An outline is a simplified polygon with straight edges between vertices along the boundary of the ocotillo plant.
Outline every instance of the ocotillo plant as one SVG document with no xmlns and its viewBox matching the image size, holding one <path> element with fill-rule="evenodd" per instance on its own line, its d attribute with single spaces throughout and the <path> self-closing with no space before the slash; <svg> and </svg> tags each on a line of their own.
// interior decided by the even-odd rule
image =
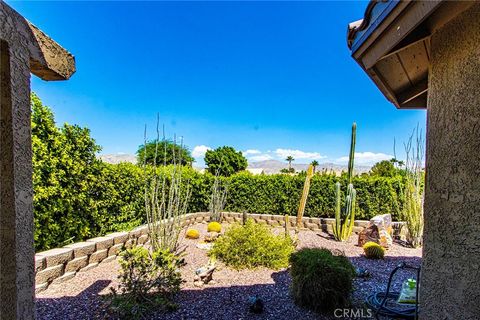
<svg viewBox="0 0 480 320">
<path fill-rule="evenodd" d="M 158 153 L 159 144 L 159 121 L 157 117 L 157 133 L 154 163 L 152 168 L 147 169 L 146 161 L 144 163 L 145 185 L 145 206 L 151 246 L 153 251 L 163 250 L 167 249 L 172 252 L 177 252 L 178 248 L 178 241 L 184 218 L 187 210 L 189 198 L 191 193 L 188 182 L 183 176 L 181 165 L 181 154 L 177 154 L 174 147 L 172 150 L 174 162 L 170 167 L 170 171 L 166 169 L 166 159 L 164 158 L 162 168 L 159 168 L 156 161 Z M 163 132 L 163 141 L 165 141 L 165 133 Z M 146 130 L 145 128 L 145 146 L 146 144 Z M 173 142 L 175 147 L 176 141 L 176 137 Z M 146 173 L 152 171 L 151 176 Z M 163 150 L 165 154 L 169 150 Z M 165 148 L 167 144 L 162 144 Z"/>
<path fill-rule="evenodd" d="M 408 242 L 414 247 L 418 247 L 422 245 L 423 225 L 423 198 L 422 185 L 423 175 L 424 145 L 425 143 L 421 132 L 417 127 L 413 132 L 405 146 L 406 160 L 404 172 L 405 172 L 405 183 L 404 190 L 405 202 L 403 216 L 406 222 L 408 231 Z"/>
<path fill-rule="evenodd" d="M 212 192 L 210 201 L 209 205 L 210 217 L 210 221 L 222 222 L 223 218 L 223 211 L 226 203 L 228 191 L 228 186 L 225 181 L 220 176 L 218 169 L 215 174 L 212 188 Z"/>
<path fill-rule="evenodd" d="M 305 180 L 304 187 L 297 214 L 297 220 L 295 233 L 298 234 L 302 220 L 303 215 L 305 210 L 306 202 L 307 200 L 310 187 L 310 181 L 313 175 L 313 167 L 314 166 L 310 165 L 307 171 L 306 179 Z"/>
<path fill-rule="evenodd" d="M 348 184 L 345 202 L 343 207 L 341 201 L 341 186 L 339 182 L 336 183 L 336 200 L 335 223 L 333 227 L 333 235 L 337 241 L 346 241 L 350 236 L 353 230 L 355 215 L 356 191 L 353 186 L 352 182 L 356 139 L 356 123 L 354 122 L 352 126 L 351 141 L 348 168 L 347 180 Z"/>
</svg>

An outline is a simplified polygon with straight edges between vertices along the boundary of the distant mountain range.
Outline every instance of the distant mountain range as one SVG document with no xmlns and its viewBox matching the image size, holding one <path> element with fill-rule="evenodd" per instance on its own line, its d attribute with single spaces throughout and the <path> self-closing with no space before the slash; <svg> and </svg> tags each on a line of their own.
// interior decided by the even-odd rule
<svg viewBox="0 0 480 320">
<path fill-rule="evenodd" d="M 254 169 L 263 169 L 264 173 L 268 174 L 272 174 L 279 173 L 281 169 L 288 168 L 288 164 L 284 162 L 276 160 L 264 160 L 266 161 L 250 162 L 248 168 Z M 100 159 L 108 163 L 117 164 L 121 162 L 125 162 L 136 163 L 136 156 L 132 154 L 105 154 L 99 156 Z M 317 173 L 325 170 L 329 172 L 333 170 L 336 174 L 347 170 L 347 165 L 343 165 L 332 163 L 321 163 L 316 169 Z M 368 172 L 371 168 L 371 166 L 359 165 L 355 165 L 355 172 L 358 173 Z M 297 171 L 307 170 L 309 164 L 292 163 L 292 167 Z"/>
<path fill-rule="evenodd" d="M 131 154 L 102 154 L 104 155 L 99 155 L 98 158 L 105 162 L 113 164 L 117 164 L 123 162 L 136 163 L 137 159 L 135 155 Z"/>
<path fill-rule="evenodd" d="M 283 162 L 276 160 L 264 160 L 266 161 L 261 161 L 249 163 L 249 168 L 262 168 L 266 174 L 272 174 L 279 173 L 282 168 L 288 168 L 288 163 Z M 332 171 L 339 173 L 343 171 L 347 171 L 347 165 L 343 165 L 332 163 L 321 163 L 316 167 L 316 172 L 320 172 L 325 170 L 329 172 Z M 309 164 L 292 163 L 292 167 L 297 171 L 307 170 Z M 355 172 L 358 173 L 368 172 L 371 168 L 371 166 L 355 165 Z"/>
</svg>

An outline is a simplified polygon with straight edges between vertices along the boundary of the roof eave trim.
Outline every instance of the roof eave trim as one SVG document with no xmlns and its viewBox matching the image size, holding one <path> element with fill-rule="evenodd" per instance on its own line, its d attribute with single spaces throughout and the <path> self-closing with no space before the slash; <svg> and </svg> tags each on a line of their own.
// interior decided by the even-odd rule
<svg viewBox="0 0 480 320">
<path fill-rule="evenodd" d="M 33 42 L 30 46 L 30 64 L 31 72 L 42 79 L 47 81 L 58 80 L 67 80 L 76 72 L 75 63 L 75 59 L 73 55 L 53 40 L 31 23 L 25 20 L 34 38 Z"/>
</svg>

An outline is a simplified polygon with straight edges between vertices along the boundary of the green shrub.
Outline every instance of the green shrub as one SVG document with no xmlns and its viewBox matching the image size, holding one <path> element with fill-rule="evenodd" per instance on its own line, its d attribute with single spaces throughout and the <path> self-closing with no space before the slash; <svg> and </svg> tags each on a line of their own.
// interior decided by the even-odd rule
<svg viewBox="0 0 480 320">
<path fill-rule="evenodd" d="M 382 259 L 384 258 L 385 250 L 382 246 L 377 243 L 370 241 L 363 245 L 364 255 L 365 253 L 366 258 L 371 259 Z"/>
<path fill-rule="evenodd" d="M 291 292 L 296 304 L 310 309 L 316 312 L 326 312 L 337 308 L 341 308 L 347 306 L 349 302 L 349 297 L 352 290 L 352 284 L 355 273 L 355 269 L 347 258 L 340 254 L 334 254 L 327 249 L 321 248 L 304 248 L 292 254 L 290 258 L 291 267 L 290 272 L 292 279 Z"/>
<path fill-rule="evenodd" d="M 227 230 L 223 236 L 217 239 L 210 253 L 212 255 L 220 259 L 229 266 L 235 269 L 239 269 L 263 267 L 274 269 L 280 269 L 288 266 L 288 260 L 290 255 L 294 250 L 293 242 L 290 237 L 286 237 L 283 233 L 279 235 L 274 235 L 271 231 L 269 227 L 259 224 L 255 224 L 252 219 L 248 219 L 245 225 L 234 224 Z"/>
<path fill-rule="evenodd" d="M 122 271 L 119 277 L 120 283 L 118 291 L 112 288 L 111 307 L 114 312 L 122 318 L 129 319 L 137 319 L 144 318 L 147 313 L 162 308 L 168 310 L 176 309 L 176 306 L 173 302 L 174 295 L 179 292 L 182 281 L 179 269 L 183 264 L 183 260 L 176 255 L 166 250 L 162 250 L 152 253 L 147 249 L 143 247 L 133 247 L 133 248 L 122 251 L 120 255 L 120 263 Z"/>
</svg>

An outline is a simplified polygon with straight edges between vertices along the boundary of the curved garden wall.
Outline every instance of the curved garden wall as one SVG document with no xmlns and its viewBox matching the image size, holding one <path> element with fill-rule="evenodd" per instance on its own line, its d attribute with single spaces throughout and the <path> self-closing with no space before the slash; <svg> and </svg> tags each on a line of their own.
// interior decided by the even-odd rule
<svg viewBox="0 0 480 320">
<path fill-rule="evenodd" d="M 99 263 L 111 261 L 117 256 L 123 246 L 128 247 L 135 245 L 144 245 L 148 240 L 148 225 L 143 225 L 127 232 L 117 232 L 94 238 L 46 251 L 40 252 L 35 255 L 36 292 L 43 291 L 52 283 L 57 283 L 65 281 L 72 278 L 79 272 L 84 272 L 96 267 Z M 302 217 L 302 228 L 314 231 L 322 231 L 331 232 L 333 224 L 335 220 L 330 218 L 322 218 Z M 284 227 L 286 218 L 282 215 L 254 214 L 248 214 L 248 217 L 254 219 L 256 223 L 268 224 L 273 227 Z M 183 225 L 185 227 L 198 223 L 207 223 L 210 219 L 210 213 L 206 212 L 187 213 Z M 226 223 L 242 222 L 243 213 L 227 212 L 223 215 Z M 354 232 L 358 233 L 369 224 L 367 220 L 355 220 Z M 394 229 L 397 234 L 403 222 L 394 222 Z M 296 217 L 292 216 L 290 220 L 291 227 L 295 227 L 296 223 Z"/>
</svg>

